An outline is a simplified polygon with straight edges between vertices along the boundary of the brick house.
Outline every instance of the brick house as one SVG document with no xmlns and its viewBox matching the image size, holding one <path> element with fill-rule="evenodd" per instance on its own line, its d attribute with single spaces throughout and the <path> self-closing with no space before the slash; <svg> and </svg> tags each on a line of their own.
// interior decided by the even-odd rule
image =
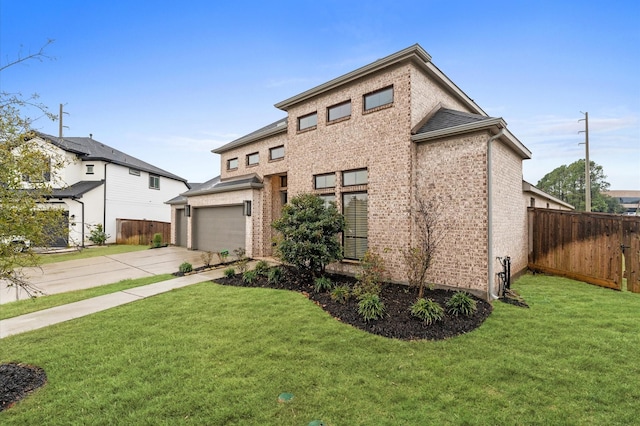
<svg viewBox="0 0 640 426">
<path fill-rule="evenodd" d="M 342 235 L 345 260 L 331 267 L 339 272 L 354 272 L 358 260 L 368 248 L 383 256 L 393 281 L 407 281 L 402 252 L 416 236 L 411 214 L 416 198 L 438 201 L 447 226 L 446 236 L 431 271 L 430 281 L 446 287 L 463 288 L 488 298 L 496 292 L 497 256 L 511 256 L 514 275 L 527 267 L 527 242 L 526 209 L 533 195 L 522 179 L 522 162 L 532 154 L 508 129 L 504 119 L 490 117 L 430 61 L 431 57 L 420 45 L 414 45 L 274 105 L 288 114 L 284 118 L 214 150 L 221 158 L 221 175 L 208 183 L 187 192 L 172 202 L 173 242 L 194 249 L 218 251 L 243 246 L 251 257 L 272 256 L 272 221 L 278 217 L 287 198 L 303 193 L 314 193 L 329 201 L 335 201 L 347 220 L 347 231 Z"/>
</svg>

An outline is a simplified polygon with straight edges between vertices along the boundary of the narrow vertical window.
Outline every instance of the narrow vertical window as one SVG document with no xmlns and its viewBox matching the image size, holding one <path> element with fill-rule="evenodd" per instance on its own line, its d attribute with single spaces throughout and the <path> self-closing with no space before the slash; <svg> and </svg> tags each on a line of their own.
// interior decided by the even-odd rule
<svg viewBox="0 0 640 426">
<path fill-rule="evenodd" d="M 368 193 L 345 193 L 343 196 L 343 214 L 345 218 L 346 225 L 343 235 L 343 242 L 344 258 L 349 259 L 360 260 L 364 255 L 368 247 Z"/>
</svg>

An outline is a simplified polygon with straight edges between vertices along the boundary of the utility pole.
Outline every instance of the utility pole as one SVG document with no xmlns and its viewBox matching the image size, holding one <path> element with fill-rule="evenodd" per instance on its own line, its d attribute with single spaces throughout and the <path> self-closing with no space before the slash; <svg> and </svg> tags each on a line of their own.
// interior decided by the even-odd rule
<svg viewBox="0 0 640 426">
<path fill-rule="evenodd" d="M 577 121 L 585 121 L 585 130 L 578 133 L 585 133 L 585 193 L 585 212 L 591 212 L 591 187 L 590 170 L 589 147 L 589 135 L 588 116 L 588 112 L 584 112 L 585 118 Z"/>
<path fill-rule="evenodd" d="M 66 127 L 68 128 L 68 126 L 63 126 L 63 114 L 69 114 L 63 112 L 63 104 L 59 104 L 59 139 L 62 140 L 63 138 L 63 128 Z"/>
</svg>

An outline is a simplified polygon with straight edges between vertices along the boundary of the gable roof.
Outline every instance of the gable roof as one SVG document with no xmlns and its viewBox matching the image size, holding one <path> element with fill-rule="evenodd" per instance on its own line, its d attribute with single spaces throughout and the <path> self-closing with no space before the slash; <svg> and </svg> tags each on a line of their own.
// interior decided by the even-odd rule
<svg viewBox="0 0 640 426">
<path fill-rule="evenodd" d="M 473 123 L 490 119 L 491 117 L 443 108 L 441 108 L 427 120 L 415 133 L 417 134 L 440 130 L 462 125 Z"/>
<path fill-rule="evenodd" d="M 157 167 L 129 155 L 123 152 L 97 141 L 90 137 L 65 137 L 61 139 L 57 137 L 39 132 L 35 133 L 42 139 L 49 142 L 63 150 L 78 155 L 84 161 L 102 161 L 136 169 L 161 176 L 181 181 L 186 183 L 186 179 L 183 178 Z"/>
</svg>

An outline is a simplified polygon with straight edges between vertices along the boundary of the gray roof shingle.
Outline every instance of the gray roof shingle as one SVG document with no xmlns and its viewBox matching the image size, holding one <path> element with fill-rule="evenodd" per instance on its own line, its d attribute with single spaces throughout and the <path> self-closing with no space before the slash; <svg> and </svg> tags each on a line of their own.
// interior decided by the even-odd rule
<svg viewBox="0 0 640 426">
<path fill-rule="evenodd" d="M 492 119 L 492 117 L 458 111 L 445 108 L 441 108 L 415 133 L 417 134 L 426 133 L 432 131 L 444 129 L 485 120 Z"/>
</svg>

